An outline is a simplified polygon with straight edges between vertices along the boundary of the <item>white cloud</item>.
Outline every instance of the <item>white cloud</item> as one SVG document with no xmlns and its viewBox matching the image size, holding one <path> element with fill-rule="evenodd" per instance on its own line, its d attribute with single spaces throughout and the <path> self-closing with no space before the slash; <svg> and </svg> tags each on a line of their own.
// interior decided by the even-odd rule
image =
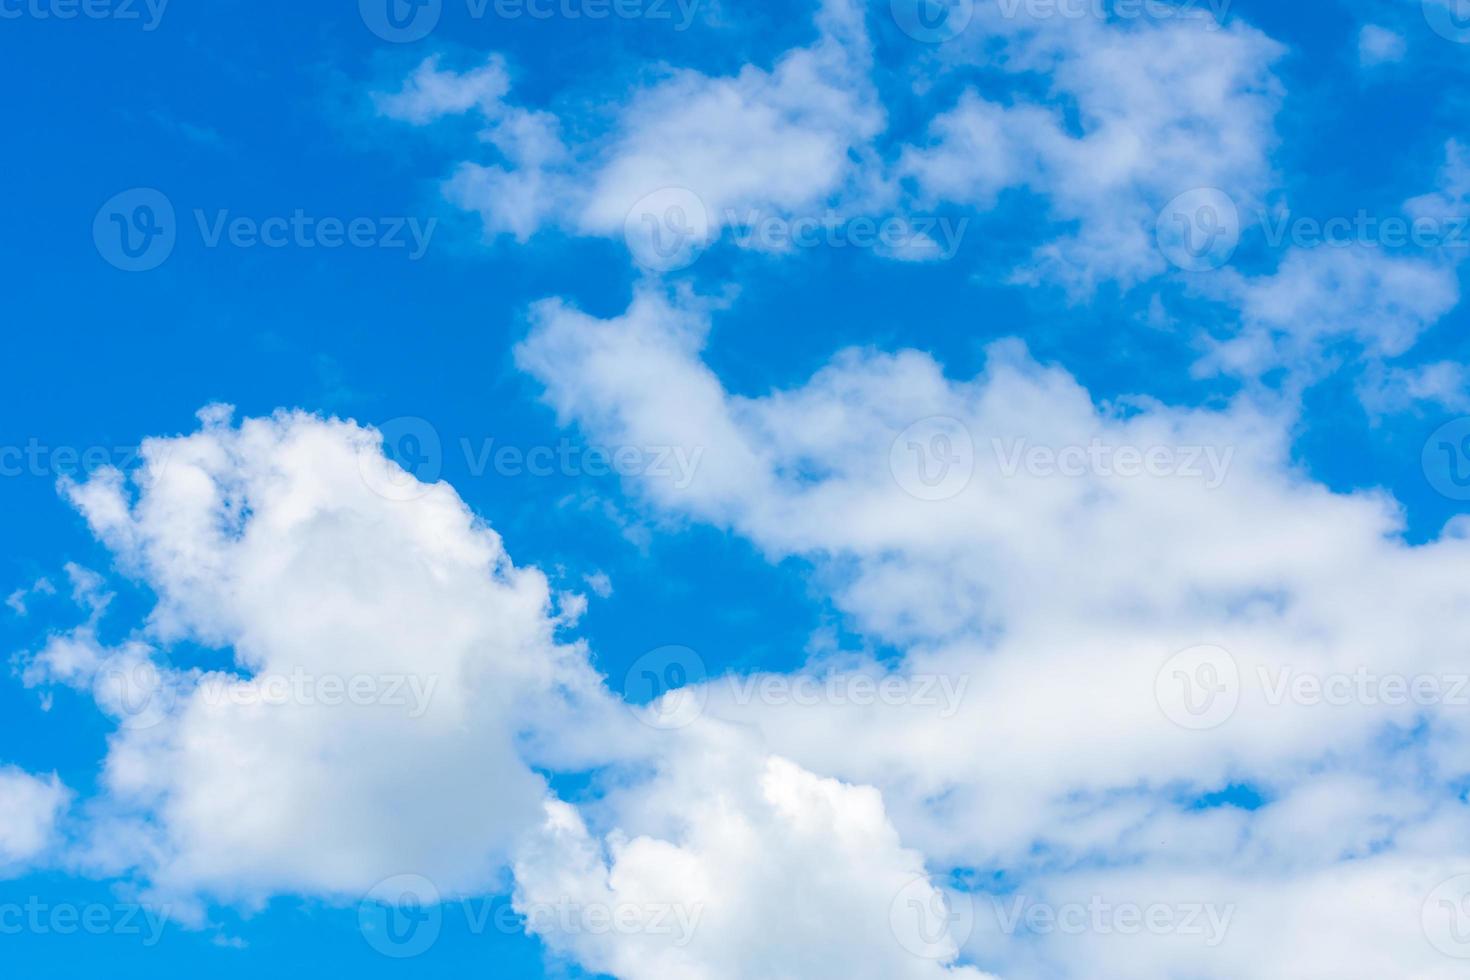
<svg viewBox="0 0 1470 980">
<path fill-rule="evenodd" d="M 1407 51 L 1407 42 L 1403 36 L 1385 27 L 1369 24 L 1362 28 L 1358 37 L 1358 58 L 1360 66 L 1367 68 L 1403 61 Z"/>
<path fill-rule="evenodd" d="M 0 875 L 16 873 L 40 857 L 55 843 L 58 823 L 72 796 L 55 774 L 45 777 L 31 775 L 12 766 L 0 766 Z"/>
<path fill-rule="evenodd" d="M 1000 869 L 1019 887 L 1059 882 L 1076 895 L 1098 861 L 1130 872 L 1135 882 L 1121 893 L 1145 904 L 1162 895 L 1238 904 L 1239 931 L 1221 952 L 1174 936 L 1072 942 L 1064 933 L 976 942 L 971 951 L 989 968 L 1022 976 L 1090 976 L 1110 969 L 1144 977 L 1328 975 L 1301 970 L 1319 944 L 1286 956 L 1293 969 L 1260 966 L 1258 939 L 1282 920 L 1309 922 L 1331 881 L 1354 885 L 1335 900 L 1349 920 L 1391 914 L 1394 922 L 1341 939 L 1321 960 L 1345 966 L 1341 976 L 1378 976 L 1372 965 L 1396 961 L 1437 976 L 1451 972 L 1432 950 L 1394 951 L 1423 912 L 1426 889 L 1461 872 L 1470 856 L 1458 786 L 1470 770 L 1462 711 L 1464 659 L 1446 638 L 1470 632 L 1470 597 L 1457 570 L 1470 560 L 1470 538 L 1462 521 L 1421 547 L 1402 543 L 1399 506 L 1382 493 L 1331 494 L 1291 462 L 1291 407 L 1244 397 L 1216 409 L 1174 409 L 1143 398 L 1100 406 L 1062 369 L 1037 364 L 1015 343 L 996 344 L 980 377 L 953 380 L 925 353 L 845 351 L 803 385 L 757 397 L 732 396 L 700 358 L 709 312 L 644 291 L 623 317 L 600 321 L 555 302 L 538 307 L 518 362 L 546 385 L 548 402 L 592 440 L 703 447 L 703 466 L 687 489 L 643 481 L 632 488 L 653 506 L 744 534 L 773 559 L 804 556 L 854 626 L 871 638 L 904 647 L 903 676 L 969 680 L 967 697 L 952 716 L 926 703 L 773 703 L 719 680 L 707 685 L 707 715 L 754 727 L 774 752 L 815 773 L 878 788 L 901 838 L 934 865 Z M 1222 682 L 1237 700 L 1216 726 L 1194 725 L 1173 663 L 1187 679 Z M 1193 807 L 1195 798 L 1235 783 L 1255 785 L 1267 800 L 1259 810 Z M 1355 676 L 1435 684 L 1429 701 L 1352 693 Z M 875 670 L 859 656 L 817 658 L 805 673 L 837 678 Z M 1227 652 L 1214 675 L 1173 655 L 1208 644 Z M 1351 692 L 1342 704 L 1311 698 L 1312 683 Z M 1375 857 L 1373 874 L 1350 864 Z"/>
<path fill-rule="evenodd" d="M 423 486 L 384 458 L 375 431 L 292 412 L 230 425 L 227 411 L 210 410 L 194 435 L 149 441 L 131 488 L 118 471 L 103 471 L 66 491 L 122 565 L 159 596 L 148 623 L 118 648 L 102 648 L 88 627 L 54 638 L 27 666 L 28 683 L 55 681 L 91 690 L 120 725 L 110 744 L 102 781 L 106 791 L 84 860 L 105 871 L 133 868 L 161 895 L 252 902 L 280 893 L 358 897 L 377 881 L 409 867 L 434 877 L 449 895 L 492 886 L 516 836 L 538 823 L 545 785 L 531 769 L 523 737 L 544 727 L 558 732 L 575 710 L 603 743 L 595 752 L 615 751 L 619 729 L 600 720 L 610 707 L 581 647 L 557 640 L 557 616 L 544 575 L 512 564 L 497 534 L 473 515 L 447 485 Z M 172 662 L 168 651 L 182 640 L 225 649 L 234 663 L 225 672 Z M 544 746 L 548 760 L 567 764 L 595 745 L 572 736 Z"/>
<path fill-rule="evenodd" d="M 921 855 L 902 847 L 876 790 L 819 777 L 780 757 L 766 756 L 743 735 L 713 725 L 682 732 L 659 761 L 658 776 L 615 797 L 604 819 L 613 829 L 601 838 L 592 835 L 575 808 L 551 803 L 541 832 L 516 859 L 516 907 L 553 950 L 573 957 L 585 968 L 631 980 L 653 980 L 673 976 L 710 980 L 786 976 L 812 978 L 985 978 L 974 968 L 952 966 L 959 947 L 950 933 L 942 894 L 928 880 Z M 622 928 L 587 928 L 592 913 L 622 915 Z"/>
</svg>

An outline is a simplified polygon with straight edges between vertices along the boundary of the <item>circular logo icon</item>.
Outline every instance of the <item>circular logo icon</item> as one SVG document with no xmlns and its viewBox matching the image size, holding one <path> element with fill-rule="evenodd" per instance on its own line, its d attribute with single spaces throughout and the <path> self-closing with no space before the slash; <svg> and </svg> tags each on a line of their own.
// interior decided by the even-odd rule
<svg viewBox="0 0 1470 980">
<path fill-rule="evenodd" d="M 176 245 L 177 229 L 173 205 L 162 192 L 149 188 L 134 188 L 115 195 L 102 205 L 94 217 L 93 232 L 94 244 L 103 259 L 118 269 L 128 272 L 145 272 L 156 268 L 168 259 Z"/>
<path fill-rule="evenodd" d="M 1170 720 L 1181 727 L 1192 730 L 1208 730 L 1222 725 L 1232 717 L 1239 703 L 1241 686 L 1238 666 L 1229 652 L 1219 646 L 1201 645 L 1181 651 L 1170 658 L 1158 672 L 1155 682 L 1155 695 L 1158 705 Z"/>
<path fill-rule="evenodd" d="M 146 656 L 135 652 L 122 652 L 109 657 L 100 664 L 93 678 L 93 697 L 103 709 L 116 717 L 119 729 L 140 730 L 154 727 L 164 721 L 170 714 L 175 702 L 175 692 L 154 662 Z"/>
<path fill-rule="evenodd" d="M 373 34 L 390 43 L 411 43 L 422 39 L 430 34 L 437 26 L 442 13 L 443 0 L 359 0 L 360 15 L 364 23 Z"/>
<path fill-rule="evenodd" d="M 643 655 L 629 668 L 624 681 L 624 698 L 637 717 L 653 727 L 666 730 L 684 727 L 698 718 L 703 712 L 708 696 L 704 683 L 707 676 L 704 662 L 697 652 L 685 646 L 670 645 L 658 648 Z"/>
<path fill-rule="evenodd" d="M 1421 459 L 1423 471 L 1430 485 L 1442 495 L 1452 500 L 1465 501 L 1470 500 L 1470 418 L 1460 418 L 1443 425 L 1430 436 L 1423 447 Z"/>
<path fill-rule="evenodd" d="M 359 904 L 358 913 L 359 929 L 369 946 L 382 955 L 397 959 L 416 957 L 430 949 L 438 939 L 442 925 L 442 899 L 436 887 L 429 879 L 417 874 L 402 874 L 385 879 L 373 887 Z"/>
<path fill-rule="evenodd" d="M 1470 43 L 1470 0 L 1423 0 L 1423 13 L 1430 27 L 1439 35 L 1454 42 L 1463 44 Z"/>
<path fill-rule="evenodd" d="M 974 0 L 891 0 L 891 11 L 895 21 L 901 30 L 911 38 L 924 43 L 938 44 L 951 40 L 965 31 L 974 16 Z"/>
<path fill-rule="evenodd" d="M 710 239 L 711 225 L 708 210 L 700 197 L 688 188 L 667 187 L 647 195 L 636 202 L 625 218 L 624 236 L 635 263 L 654 272 L 672 272 L 691 266 Z"/>
<path fill-rule="evenodd" d="M 892 933 L 902 947 L 911 954 L 922 959 L 946 961 L 953 959 L 973 932 L 975 921 L 974 899 L 969 893 L 944 889 L 930 877 L 919 877 L 910 882 L 899 891 L 891 903 L 889 916 Z"/>
<path fill-rule="evenodd" d="M 1175 197 L 1159 213 L 1156 225 L 1156 239 L 1161 252 L 1169 262 L 1186 271 L 1201 272 L 1216 270 L 1226 265 L 1232 258 L 1239 244 L 1241 231 L 1238 208 L 1230 196 L 1217 188 L 1197 188 Z"/>
<path fill-rule="evenodd" d="M 1470 874 L 1455 876 L 1442 883 L 1432 891 L 1423 904 L 1421 921 L 1425 935 L 1433 947 L 1446 956 L 1458 959 L 1470 959 Z"/>
<path fill-rule="evenodd" d="M 898 485 L 912 496 L 924 501 L 941 501 L 951 499 L 964 491 L 973 477 L 975 465 L 975 447 L 970 431 L 961 420 L 945 416 L 934 416 L 915 423 L 898 435 L 890 449 L 890 469 Z"/>
<path fill-rule="evenodd" d="M 441 477 L 443 460 L 442 445 L 438 432 L 428 421 L 417 417 L 396 417 L 376 427 L 382 436 L 382 451 L 378 452 L 372 447 L 366 447 L 359 453 L 359 467 L 364 480 L 371 490 L 389 500 L 406 501 L 418 499 L 429 492 Z"/>
</svg>

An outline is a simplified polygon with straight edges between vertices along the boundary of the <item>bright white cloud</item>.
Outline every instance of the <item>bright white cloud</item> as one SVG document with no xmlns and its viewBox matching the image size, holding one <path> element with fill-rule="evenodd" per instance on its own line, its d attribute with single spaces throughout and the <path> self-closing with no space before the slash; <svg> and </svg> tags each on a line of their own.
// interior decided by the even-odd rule
<svg viewBox="0 0 1470 980">
<path fill-rule="evenodd" d="M 1280 917 L 1309 921 L 1327 881 L 1392 883 L 1392 898 L 1356 890 L 1337 897 L 1344 915 L 1357 919 L 1392 908 L 1393 924 L 1355 934 L 1323 961 L 1421 964 L 1429 977 L 1452 974 L 1433 949 L 1394 954 L 1436 884 L 1461 872 L 1470 856 L 1458 786 L 1470 768 L 1463 744 L 1464 656 L 1443 638 L 1470 631 L 1470 597 L 1457 570 L 1470 560 L 1463 522 L 1419 548 L 1403 544 L 1398 506 L 1381 493 L 1333 494 L 1305 477 L 1290 460 L 1291 410 L 1244 399 L 1215 410 L 1178 410 L 1144 399 L 1099 406 L 1062 370 L 1037 364 L 1016 343 L 995 345 L 981 377 L 954 381 L 925 353 L 844 352 L 802 386 L 755 398 L 730 395 L 700 358 L 709 313 L 644 291 L 624 317 L 601 321 L 555 302 L 539 307 L 518 362 L 547 386 L 547 401 L 594 440 L 702 447 L 704 466 L 687 489 L 646 482 L 633 488 L 655 506 L 736 530 L 774 557 L 805 556 L 851 620 L 871 637 L 905 646 L 904 677 L 967 679 L 962 707 L 828 698 L 800 705 L 741 695 L 739 684 L 710 682 L 706 714 L 756 727 L 774 751 L 817 773 L 879 788 L 898 832 L 934 864 L 1006 869 L 1013 881 L 1060 882 L 1075 895 L 1101 860 L 1131 870 L 1132 884 L 1116 893 L 1141 905 L 1184 901 L 1235 903 L 1239 928 L 1220 952 L 1196 935 L 1073 943 L 1065 933 L 977 938 L 970 948 L 984 964 L 1023 976 L 1094 976 L 1104 961 L 1137 976 L 1296 976 L 1259 965 L 1259 948 L 1240 936 L 1263 936 Z M 1261 810 L 1192 807 L 1194 798 L 1234 783 L 1252 783 L 1267 797 Z M 811 676 L 839 679 L 874 669 L 853 657 L 812 662 Z M 1229 696 L 1202 703 L 1183 682 L 1221 684 Z M 1343 865 L 1379 855 L 1373 874 Z M 1413 682 L 1434 688 L 1411 698 L 1398 688 Z"/>
<path fill-rule="evenodd" d="M 56 841 L 58 823 L 72 796 L 55 774 L 45 777 L 32 775 L 12 766 L 0 766 L 0 876 L 16 873 L 43 855 Z"/>
</svg>

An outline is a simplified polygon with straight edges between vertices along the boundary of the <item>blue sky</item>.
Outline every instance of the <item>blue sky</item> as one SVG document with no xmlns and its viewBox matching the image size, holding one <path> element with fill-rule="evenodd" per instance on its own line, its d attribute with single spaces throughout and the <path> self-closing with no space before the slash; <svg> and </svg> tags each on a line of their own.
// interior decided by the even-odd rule
<svg viewBox="0 0 1470 980">
<path fill-rule="evenodd" d="M 1381 542 L 1432 543 L 1467 506 L 1436 466 L 1440 430 L 1469 414 L 1467 313 L 1459 298 L 1470 158 L 1453 163 L 1470 103 L 1470 45 L 1436 33 L 1437 1 L 1287 4 L 1234 0 L 1221 28 L 1087 13 L 1063 28 L 1015 26 L 983 2 L 958 38 L 931 45 L 903 33 L 903 3 L 856 7 L 862 42 L 814 26 L 815 5 L 701 3 L 638 17 L 518 16 L 445 0 L 428 35 L 401 43 L 373 32 L 374 3 L 308 11 L 230 1 L 62 19 L 60 0 L 0 3 L 10 173 L 3 194 L 7 384 L 0 388 L 0 459 L 3 533 L 0 633 L 13 668 L 0 683 L 0 764 L 64 785 L 68 797 L 44 848 L 0 868 L 0 907 L 200 903 L 150 942 L 121 927 L 70 937 L 31 927 L 0 935 L 0 954 L 18 976 L 256 975 L 441 976 L 489 968 L 506 977 L 592 976 L 640 956 L 467 923 L 464 915 L 511 902 L 514 856 L 464 858 L 493 867 L 443 906 L 444 933 L 422 956 L 384 957 L 365 939 L 353 890 L 261 880 L 234 887 L 129 850 L 105 819 L 118 796 L 101 776 L 118 722 L 54 669 L 25 678 L 43 648 L 88 619 L 67 564 L 97 572 L 114 598 L 95 622 L 102 650 L 143 638 L 170 669 L 253 671 L 229 628 L 163 628 L 156 610 L 209 605 L 160 564 L 178 542 L 157 528 L 104 542 L 57 482 L 88 477 L 80 458 L 132 471 L 142 439 L 194 433 L 205 405 L 232 404 L 237 422 L 288 408 L 383 428 L 389 452 L 427 484 L 441 479 L 501 537 L 514 565 L 545 573 L 552 629 L 621 700 L 630 666 L 668 644 L 694 650 L 709 676 L 792 675 L 844 660 L 899 670 L 1030 632 L 989 577 L 1009 567 L 999 531 L 969 546 L 995 563 L 948 603 L 889 610 L 894 597 L 965 579 L 933 557 L 947 549 L 914 529 L 916 555 L 879 543 L 908 516 L 838 518 L 852 459 L 867 430 L 859 419 L 792 438 L 766 481 L 696 474 L 689 496 L 637 474 L 586 473 L 586 446 L 662 450 L 684 438 L 718 474 L 728 431 L 794 433 L 881 391 L 880 375 L 908 397 L 921 374 L 951 406 L 1004 358 L 992 344 L 1019 337 L 1033 360 L 1084 388 L 1106 422 L 1219 415 L 1247 464 L 1241 510 L 1302 537 L 1230 581 L 1230 616 L 1183 628 L 1218 637 L 1226 620 L 1297 642 L 1332 632 L 1314 618 L 1261 626 L 1251 597 L 1331 592 L 1321 609 L 1394 587 L 1365 568 Z M 919 765 L 820 762 L 852 731 L 813 711 L 812 731 L 740 717 L 768 751 L 848 786 L 878 784 L 897 834 L 929 873 L 1050 885 L 1130 866 L 1161 881 L 1171 859 L 1118 839 L 1078 845 L 1056 811 L 1038 812 L 1026 847 L 979 847 L 945 823 L 1006 822 L 976 802 L 1009 786 Z M 1262 814 L 1343 755 L 1419 773 L 1429 789 L 1373 826 L 1382 849 L 1412 857 L 1424 842 L 1464 773 L 1428 717 L 1366 720 L 1335 748 L 1296 728 L 1303 750 L 1280 767 L 1235 742 L 1210 749 L 1231 771 L 1192 784 L 1182 763 L 1118 773 L 1112 786 L 1061 784 L 1050 799 L 1099 800 L 1115 792 Z M 913 262 L 847 244 L 767 250 L 714 228 L 685 269 L 642 269 L 620 218 L 635 197 L 686 184 L 709 213 L 837 220 L 940 217 L 961 231 L 952 256 Z M 525 763 L 596 829 L 656 837 L 704 810 L 653 817 L 667 793 L 640 790 L 638 771 L 674 772 L 688 749 L 590 753 L 563 720 L 550 737 L 579 747 Z M 1336 248 L 1365 262 L 1294 278 L 1282 272 L 1334 249 L 1276 242 L 1260 217 L 1393 219 L 1410 199 L 1443 193 L 1434 244 Z M 710 80 L 764 71 L 821 37 L 843 50 L 814 74 L 853 101 L 834 107 L 799 80 L 769 99 L 795 122 L 767 127 L 756 112 L 684 120 Z M 1241 212 L 1228 261 L 1196 274 L 1171 266 L 1153 239 L 1171 199 L 1202 186 L 1220 187 Z M 1044 572 L 1018 559 L 1013 580 L 1070 583 L 1077 567 L 1115 568 L 1144 607 L 1168 569 L 1122 570 L 1117 545 L 1155 530 L 1122 507 L 1078 516 L 1119 535 L 1079 533 L 1075 559 Z M 960 939 L 942 970 L 1065 976 L 1076 950 Z M 1366 565 L 1352 584 L 1297 567 L 1292 548 L 1326 554 L 1304 487 L 1341 501 L 1343 553 Z M 174 245 L 153 269 L 124 271 L 115 221 L 144 221 L 161 194 Z M 1465 662 L 1451 555 L 1414 567 L 1443 622 L 1426 625 Z M 969 92 L 994 108 L 1011 156 L 935 127 Z M 543 180 L 528 192 L 456 191 L 448 179 L 468 162 Z M 1386 613 L 1379 640 L 1403 648 L 1397 671 L 1449 672 Z M 572 454 L 544 476 L 486 462 L 499 447 Z M 312 230 L 278 248 L 247 243 L 261 222 L 301 214 Z M 940 365 L 938 376 L 853 364 L 911 348 Z M 1141 162 L 1122 163 L 1087 138 L 1112 126 L 1139 139 Z M 322 219 L 360 222 L 368 246 L 323 247 Z M 175 818 L 146 806 L 140 819 L 187 856 Z M 760 975 L 766 961 L 732 962 L 733 939 L 708 954 L 730 975 Z M 1148 976 L 1205 976 L 1206 967 L 1158 955 Z M 1383 723 L 1410 731 L 1408 756 L 1380 755 Z M 1456 968 L 1452 957 L 1398 960 L 1405 977 Z M 1385 533 L 1364 513 L 1390 496 L 1403 524 Z M 1183 523 L 1233 520 L 1190 499 L 1178 506 Z M 586 614 L 555 617 L 561 592 L 586 594 Z M 564 154 L 537 170 L 547 118 Z M 1199 68 L 1149 70 L 1195 44 Z M 1231 58 L 1241 67 L 1219 100 L 1211 73 Z M 1035 692 L 1034 714 L 1068 719 L 1061 702 Z M 523 226 L 508 218 L 529 196 L 545 208 Z M 1040 422 L 1009 434 L 1042 442 L 1060 430 Z M 1134 167 L 1109 189 L 1083 171 Z M 1276 435 L 1251 443 L 1247 407 Z M 831 134 L 838 152 L 802 142 L 803 131 Z M 1016 505 L 1017 534 L 1046 513 Z M 241 217 L 245 239 L 209 230 Z M 1088 58 L 1105 36 L 1119 59 Z M 423 871 L 388 853 L 391 874 Z M 1032 405 L 1072 404 L 1058 389 Z M 1160 103 L 1180 116 L 1154 125 Z M 886 460 L 892 431 L 871 447 Z"/>
</svg>

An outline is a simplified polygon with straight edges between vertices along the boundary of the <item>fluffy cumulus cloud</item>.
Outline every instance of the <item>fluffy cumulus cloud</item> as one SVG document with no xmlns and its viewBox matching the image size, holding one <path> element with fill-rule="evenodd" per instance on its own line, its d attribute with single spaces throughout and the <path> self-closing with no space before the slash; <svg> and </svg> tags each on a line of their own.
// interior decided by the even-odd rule
<svg viewBox="0 0 1470 980">
<path fill-rule="evenodd" d="M 623 317 L 599 321 L 557 302 L 541 306 L 518 360 L 546 385 L 548 402 L 595 440 L 704 447 L 706 465 L 687 489 L 652 480 L 635 488 L 654 506 L 735 529 L 774 557 L 803 556 L 864 633 L 905 649 L 901 668 L 831 658 L 807 666 L 828 694 L 810 703 L 742 695 L 740 684 L 711 683 L 706 713 L 757 728 L 775 752 L 814 772 L 880 788 L 901 838 L 938 865 L 1003 870 L 1022 891 L 977 890 L 981 916 L 967 950 L 984 966 L 1025 976 L 1092 976 L 1111 955 L 1134 976 L 1302 976 L 1317 946 L 1262 967 L 1257 944 L 1284 916 L 1308 922 L 1335 881 L 1339 913 L 1386 921 L 1336 943 L 1326 960 L 1372 976 L 1365 963 L 1417 964 L 1425 976 L 1452 976 L 1455 966 L 1415 932 L 1428 895 L 1470 862 L 1460 787 L 1464 775 L 1464 655 L 1442 638 L 1465 633 L 1470 596 L 1456 572 L 1470 557 L 1463 521 L 1422 547 L 1403 544 L 1397 505 L 1381 493 L 1333 494 L 1298 471 L 1290 459 L 1291 410 L 1243 398 L 1214 410 L 1176 409 L 1145 399 L 1100 406 L 1064 371 L 1036 363 L 1014 342 L 995 346 L 982 376 L 957 381 L 921 352 L 844 352 L 804 385 L 758 397 L 732 396 L 699 357 L 709 322 L 704 311 L 645 291 Z M 1075 930 L 1010 914 L 1013 901 L 1104 923 Z M 851 697 L 857 675 L 897 680 L 892 697 Z M 1129 928 L 1130 916 L 1151 910 L 1162 926 Z M 1222 922 L 1217 943 L 1200 926 L 1211 912 Z M 643 383 L 652 364 L 662 383 Z"/>
<path fill-rule="evenodd" d="M 60 819 L 72 796 L 55 774 L 43 777 L 30 774 L 12 766 L 0 766 L 0 876 L 19 873 L 37 861 L 56 843 Z"/>
<path fill-rule="evenodd" d="M 557 639 L 572 617 L 555 607 L 545 575 L 512 564 L 498 535 L 470 512 L 449 486 L 421 484 L 383 455 L 378 433 L 347 422 L 285 412 L 234 424 L 227 408 L 213 407 L 194 434 L 148 441 L 136 472 L 103 471 L 64 490 L 123 568 L 158 596 L 148 620 L 112 646 L 99 637 L 109 598 L 97 574 L 75 567 L 78 598 L 94 615 L 24 659 L 22 677 L 32 687 L 70 686 L 90 693 L 114 720 L 99 798 L 90 802 L 71 863 L 94 873 L 133 874 L 188 921 L 207 922 L 211 901 L 253 906 L 282 893 L 352 902 L 406 871 L 431 881 L 441 899 L 499 891 L 513 867 L 518 907 L 549 947 L 627 977 L 773 975 L 788 967 L 805 976 L 979 976 L 971 969 L 948 970 L 959 950 L 944 930 L 942 894 L 926 882 L 923 856 L 902 846 L 875 789 L 826 780 L 764 753 L 759 743 L 711 725 L 673 734 L 642 723 L 601 685 L 582 646 Z M 1 770 L 0 859 L 21 860 L 39 852 L 66 794 L 59 784 Z M 604 836 L 592 838 L 583 816 L 554 797 L 533 765 L 570 771 L 611 764 L 619 790 L 592 814 Z M 888 920 L 904 887 L 928 918 Z M 800 897 L 809 912 L 797 914 L 770 901 L 772 893 Z"/>
<path fill-rule="evenodd" d="M 137 472 L 104 471 L 65 491 L 123 567 L 158 595 L 149 620 L 113 647 L 100 642 L 91 624 L 53 638 L 25 667 L 28 683 L 69 684 L 92 692 L 118 723 L 104 766 L 105 805 L 95 819 L 90 859 L 105 868 L 136 868 L 161 893 L 250 901 L 283 891 L 340 896 L 358 894 L 408 866 L 434 877 L 449 894 L 489 885 L 518 834 L 538 821 L 545 787 L 517 748 L 522 733 L 559 722 L 574 709 L 596 718 L 603 695 L 581 647 L 558 641 L 556 614 L 544 575 L 512 564 L 498 536 L 445 485 L 420 485 L 383 456 L 377 433 L 352 424 L 287 413 L 232 425 L 225 410 L 212 409 L 194 434 L 149 442 Z"/>
<path fill-rule="evenodd" d="M 748 64 L 735 76 L 713 76 L 689 69 L 670 69 L 655 82 L 635 91 L 605 132 L 573 152 L 560 142 L 558 117 L 505 105 L 501 98 L 506 91 L 500 59 L 464 73 L 441 70 L 433 57 L 417 68 L 400 92 L 377 96 L 381 114 L 415 124 L 474 110 L 488 123 L 480 138 L 499 160 L 462 162 L 444 187 L 452 202 L 482 215 L 487 235 L 511 234 L 522 240 L 548 222 L 580 234 L 619 237 L 631 226 L 636 237 L 644 217 L 673 234 L 688 234 L 701 243 L 717 236 L 736 212 L 783 217 L 823 209 L 858 179 L 855 158 L 883 123 L 868 76 L 871 62 L 863 5 L 855 0 L 825 0 L 816 17 L 816 42 L 784 53 L 768 68 Z"/>
<path fill-rule="evenodd" d="M 562 803 L 549 804 L 543 827 L 515 861 L 516 907 L 549 946 L 599 973 L 635 980 L 675 976 L 701 980 L 750 977 L 958 978 L 985 980 L 975 968 L 954 966 L 958 952 L 945 893 L 928 878 L 922 855 L 903 847 L 876 790 L 818 776 L 785 759 L 763 753 L 745 732 L 712 722 L 674 734 L 652 778 L 616 792 L 600 807 L 600 819 L 612 828 L 604 836 L 590 833 L 581 813 Z M 600 913 L 605 926 L 591 929 Z"/>
</svg>

